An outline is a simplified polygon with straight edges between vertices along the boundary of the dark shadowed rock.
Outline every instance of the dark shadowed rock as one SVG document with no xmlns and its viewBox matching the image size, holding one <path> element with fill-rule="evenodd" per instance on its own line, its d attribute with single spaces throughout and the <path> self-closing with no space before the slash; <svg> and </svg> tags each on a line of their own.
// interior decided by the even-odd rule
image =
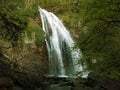
<svg viewBox="0 0 120 90">
<path fill-rule="evenodd" d="M 0 76 L 9 76 L 10 74 L 10 73 L 11 69 L 10 71 L 11 67 L 10 64 L 4 63 L 5 62 L 0 62 Z"/>
<path fill-rule="evenodd" d="M 107 79 L 103 81 L 102 86 L 104 88 L 107 90 L 120 90 L 120 79 Z"/>
<path fill-rule="evenodd" d="M 23 89 L 17 86 L 16 86 L 11 89 L 13 90 L 23 90 Z"/>
<path fill-rule="evenodd" d="M 36 88 L 38 89 L 34 89 L 37 90 L 42 90 L 42 88 Z"/>
<path fill-rule="evenodd" d="M 1 88 L 5 87 L 3 88 L 9 88 L 13 87 L 13 83 L 11 79 L 6 77 L 1 77 L 0 80 L 0 88 Z M 0 90 L 1 90 L 2 89 L 0 89 Z"/>
</svg>

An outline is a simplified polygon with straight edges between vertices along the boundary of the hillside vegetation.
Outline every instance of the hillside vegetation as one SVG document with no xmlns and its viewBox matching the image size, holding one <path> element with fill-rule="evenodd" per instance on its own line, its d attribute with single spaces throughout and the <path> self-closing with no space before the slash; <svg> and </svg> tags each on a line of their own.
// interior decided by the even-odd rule
<svg viewBox="0 0 120 90">
<path fill-rule="evenodd" d="M 11 68 L 14 70 L 23 71 L 27 72 L 26 71 L 31 68 L 30 72 L 32 71 L 39 72 L 41 76 L 42 75 L 47 72 L 48 68 L 47 69 L 48 64 L 46 64 L 48 59 L 47 54 L 47 52 L 44 40 L 44 32 L 43 32 L 41 23 L 40 14 L 38 10 L 38 5 L 42 8 L 46 9 L 48 11 L 52 12 L 58 16 L 70 32 L 71 35 L 76 43 L 75 49 L 77 47 L 79 47 L 82 52 L 83 57 L 79 60 L 78 64 L 81 64 L 87 66 L 87 70 L 89 71 L 89 75 L 90 79 L 94 79 L 103 84 L 104 80 L 110 80 L 110 85 L 114 85 L 114 82 L 118 84 L 120 79 L 120 0 L 0 0 L 0 64 L 2 63 L 6 63 L 10 65 L 10 69 Z M 114 89 L 109 89 L 109 85 L 105 84 L 107 89 L 104 90 L 112 90 Z M 81 72 L 79 72 L 75 75 L 81 75 Z M 42 67 L 41 63 L 45 63 Z M 89 84 L 93 81 L 89 82 L 89 78 L 88 80 Z M 41 67 L 38 69 L 39 65 Z M 80 82 L 81 78 L 79 78 Z M 1 70 L 0 73 L 2 72 Z"/>
</svg>

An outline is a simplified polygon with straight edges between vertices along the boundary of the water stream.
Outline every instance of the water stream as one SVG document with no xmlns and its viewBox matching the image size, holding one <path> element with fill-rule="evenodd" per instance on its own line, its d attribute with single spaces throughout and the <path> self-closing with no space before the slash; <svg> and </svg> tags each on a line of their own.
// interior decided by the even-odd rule
<svg viewBox="0 0 120 90">
<path fill-rule="evenodd" d="M 43 31 L 45 32 L 45 40 L 47 47 L 49 59 L 49 75 L 58 76 L 72 76 L 78 68 L 81 70 L 82 70 L 82 68 L 77 66 L 75 66 L 76 59 L 77 61 L 79 57 L 80 58 L 81 55 L 80 50 L 78 50 L 72 51 L 73 45 L 74 47 L 74 42 L 70 34 L 61 21 L 56 15 L 43 9 L 39 7 L 39 11 L 41 16 Z"/>
</svg>

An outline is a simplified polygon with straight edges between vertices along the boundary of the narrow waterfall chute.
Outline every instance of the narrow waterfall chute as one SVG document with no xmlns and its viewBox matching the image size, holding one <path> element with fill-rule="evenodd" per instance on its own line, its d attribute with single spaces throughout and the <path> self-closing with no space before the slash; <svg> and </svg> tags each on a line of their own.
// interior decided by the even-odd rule
<svg viewBox="0 0 120 90">
<path fill-rule="evenodd" d="M 74 45 L 74 42 L 70 34 L 63 24 L 59 19 L 57 16 L 52 13 L 45 10 L 39 7 L 39 10 L 41 18 L 43 30 L 45 33 L 45 40 L 48 51 L 49 63 L 49 75 L 58 76 L 73 76 L 71 75 L 75 73 L 75 63 L 76 61 L 74 62 L 75 57 L 73 57 L 73 54 L 77 53 L 78 55 L 79 53 L 81 57 L 81 53 L 79 50 L 78 53 L 73 51 L 73 52 L 71 51 Z"/>
</svg>

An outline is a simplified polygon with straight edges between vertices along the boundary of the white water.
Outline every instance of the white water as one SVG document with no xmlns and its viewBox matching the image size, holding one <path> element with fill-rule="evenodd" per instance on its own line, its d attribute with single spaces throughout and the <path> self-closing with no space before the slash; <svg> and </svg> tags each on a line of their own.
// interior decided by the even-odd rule
<svg viewBox="0 0 120 90">
<path fill-rule="evenodd" d="M 49 74 L 52 75 L 63 76 L 67 76 L 67 75 L 69 76 L 73 74 L 75 73 L 73 72 L 80 70 L 81 72 L 82 68 L 78 66 L 74 67 L 76 66 L 74 65 L 81 56 L 81 55 L 80 51 L 76 51 L 76 50 L 72 52 L 71 51 L 72 47 L 74 46 L 74 42 L 72 38 L 67 30 L 60 20 L 52 13 L 40 8 L 39 6 L 39 10 L 41 17 L 43 30 L 45 33 L 45 41 L 47 46 L 49 59 Z M 74 62 L 73 60 L 74 58 Z M 72 57 L 73 56 L 75 57 Z"/>
</svg>

